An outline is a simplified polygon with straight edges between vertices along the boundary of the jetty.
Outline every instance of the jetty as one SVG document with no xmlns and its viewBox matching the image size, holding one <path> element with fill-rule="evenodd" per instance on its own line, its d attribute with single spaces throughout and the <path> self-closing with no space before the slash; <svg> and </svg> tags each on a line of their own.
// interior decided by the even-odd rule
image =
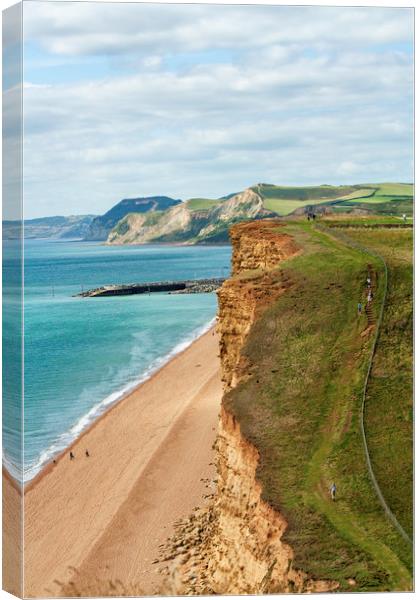
<svg viewBox="0 0 420 600">
<path fill-rule="evenodd" d="M 81 297 L 98 297 L 121 296 L 137 294 L 148 294 L 165 292 L 171 294 L 182 294 L 209 293 L 218 289 L 224 282 L 226 278 L 209 278 L 207 279 L 181 280 L 177 281 L 147 282 L 128 284 L 107 285 L 89 290 L 83 291 L 75 295 Z"/>
</svg>

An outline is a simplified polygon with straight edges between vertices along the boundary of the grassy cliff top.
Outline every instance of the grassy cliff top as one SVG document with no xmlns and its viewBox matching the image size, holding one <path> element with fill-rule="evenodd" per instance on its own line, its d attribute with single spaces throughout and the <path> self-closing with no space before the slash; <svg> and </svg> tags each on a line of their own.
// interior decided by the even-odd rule
<svg viewBox="0 0 420 600">
<path fill-rule="evenodd" d="M 204 198 L 193 198 L 186 201 L 189 210 L 193 212 L 197 211 L 206 210 L 210 209 L 220 204 L 221 200 L 210 199 Z"/>
<path fill-rule="evenodd" d="M 288 522 L 285 538 L 295 552 L 294 566 L 316 577 L 340 581 L 340 590 L 367 591 L 412 589 L 412 549 L 387 518 L 373 487 L 367 468 L 360 425 L 362 394 L 385 284 L 383 265 L 379 259 L 361 251 L 304 221 L 294 221 L 281 229 L 293 235 L 304 250 L 302 254 L 281 264 L 276 277 L 286 277 L 291 287 L 268 308 L 252 327 L 243 353 L 249 364 L 250 376 L 224 398 L 225 405 L 237 417 L 243 433 L 260 451 L 260 463 L 258 473 L 265 499 L 285 516 Z M 411 413 L 412 351 L 411 340 L 412 230 L 355 230 L 354 235 L 366 246 L 383 252 L 390 274 L 390 287 L 372 373 L 369 382 L 365 425 L 374 468 L 385 498 L 410 534 L 412 508 Z M 374 299 L 370 317 L 365 313 L 367 272 L 373 279 Z M 337 486 L 337 502 L 331 502 L 328 490 L 333 481 Z M 363 313 L 358 317 L 357 302 L 363 303 Z"/>
<path fill-rule="evenodd" d="M 328 185 L 314 186 L 280 186 L 268 184 L 257 184 L 252 189 L 260 194 L 264 200 L 264 206 L 280 216 L 284 216 L 292 213 L 297 209 L 307 206 L 326 204 L 336 207 L 346 206 L 348 210 L 360 207 L 368 210 L 372 210 L 371 204 L 376 204 L 378 211 L 391 213 L 399 208 L 391 205 L 383 207 L 382 205 L 397 201 L 405 201 L 404 207 L 402 204 L 400 213 L 406 212 L 410 213 L 410 202 L 412 205 L 413 191 L 413 185 L 404 183 L 376 183 L 370 184 L 345 185 L 337 186 Z"/>
</svg>

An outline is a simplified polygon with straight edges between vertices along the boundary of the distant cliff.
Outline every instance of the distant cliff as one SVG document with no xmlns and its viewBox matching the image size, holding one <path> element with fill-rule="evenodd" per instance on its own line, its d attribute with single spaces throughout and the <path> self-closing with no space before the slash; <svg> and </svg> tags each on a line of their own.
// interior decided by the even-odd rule
<svg viewBox="0 0 420 600">
<path fill-rule="evenodd" d="M 85 236 L 85 240 L 94 240 L 105 241 L 111 231 L 116 225 L 120 221 L 129 214 L 145 214 L 164 211 L 181 203 L 181 200 L 177 200 L 164 196 L 154 196 L 141 198 L 125 199 L 122 200 L 103 215 L 97 217 L 92 221 L 88 230 Z"/>
<path fill-rule="evenodd" d="M 195 198 L 183 201 L 165 196 L 140 197 L 122 200 L 103 215 L 97 216 L 90 215 L 65 217 L 49 217 L 25 222 L 27 237 L 82 238 L 89 241 L 102 241 L 115 245 L 153 243 L 214 244 L 229 242 L 228 230 L 230 226 L 242 221 L 257 220 L 268 217 L 304 214 L 308 212 L 322 213 L 333 212 L 337 209 L 354 214 L 368 214 L 374 210 L 382 214 L 412 214 L 412 203 L 413 186 L 409 184 L 363 184 L 336 186 L 326 185 L 305 187 L 285 186 L 259 183 L 240 192 L 223 196 L 217 199 Z M 16 223 L 5 221 L 4 226 L 6 239 L 18 235 L 18 227 Z M 376 196 L 375 201 L 370 204 L 372 196 Z"/>
<path fill-rule="evenodd" d="M 90 226 L 95 216 L 93 215 L 83 215 L 81 216 L 57 216 L 38 218 L 24 221 L 24 234 L 26 239 L 82 239 L 87 235 Z M 3 239 L 15 239 L 21 235 L 21 223 L 18 221 L 3 221 Z"/>
<path fill-rule="evenodd" d="M 113 228 L 108 237 L 107 244 L 139 244 L 151 242 L 180 242 L 190 244 L 223 243 L 228 241 L 228 231 L 230 226 L 237 222 L 254 219 L 260 219 L 276 215 L 264 207 L 263 199 L 255 190 L 248 189 L 225 199 L 217 201 L 202 201 L 201 205 L 197 200 L 181 203 L 165 211 L 141 214 L 128 214 Z"/>
</svg>

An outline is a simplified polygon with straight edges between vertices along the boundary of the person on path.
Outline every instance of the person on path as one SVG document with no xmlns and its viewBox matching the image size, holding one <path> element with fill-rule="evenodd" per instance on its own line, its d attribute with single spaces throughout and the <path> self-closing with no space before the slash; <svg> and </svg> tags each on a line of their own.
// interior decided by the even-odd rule
<svg viewBox="0 0 420 600">
<path fill-rule="evenodd" d="M 367 278 L 367 286 L 370 287 L 371 285 L 371 279 L 369 275 Z"/>
<path fill-rule="evenodd" d="M 337 489 L 335 484 L 334 481 L 330 488 L 330 492 L 332 500 L 335 501 L 336 497 L 336 491 Z"/>
<path fill-rule="evenodd" d="M 373 295 L 370 289 L 369 290 L 367 298 L 367 302 L 370 303 L 373 299 Z"/>
<path fill-rule="evenodd" d="M 358 306 L 358 315 L 360 316 L 362 312 L 362 305 L 359 301 Z"/>
</svg>

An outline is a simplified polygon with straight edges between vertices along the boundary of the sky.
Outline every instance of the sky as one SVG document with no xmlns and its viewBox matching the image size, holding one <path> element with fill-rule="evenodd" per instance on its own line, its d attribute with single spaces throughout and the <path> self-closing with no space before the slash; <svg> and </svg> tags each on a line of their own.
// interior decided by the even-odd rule
<svg viewBox="0 0 420 600">
<path fill-rule="evenodd" d="M 33 1 L 24 3 L 24 183 L 25 213 L 28 218 L 61 214 L 102 214 L 122 198 L 165 194 L 174 198 L 217 197 L 241 190 L 258 182 L 292 185 L 333 184 L 413 180 L 413 10 L 400 8 L 376 8 L 131 4 L 113 4 Z"/>
</svg>

